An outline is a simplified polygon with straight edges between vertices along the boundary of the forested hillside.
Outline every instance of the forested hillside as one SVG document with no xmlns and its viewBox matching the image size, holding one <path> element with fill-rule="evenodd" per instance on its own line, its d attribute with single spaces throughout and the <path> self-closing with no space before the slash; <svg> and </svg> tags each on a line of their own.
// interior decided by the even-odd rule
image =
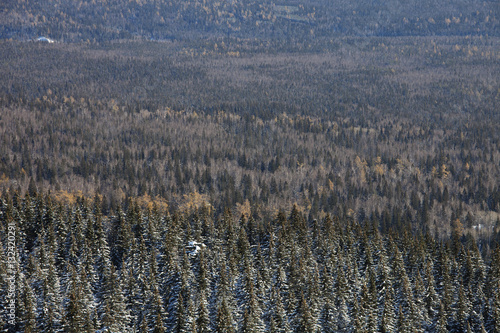
<svg viewBox="0 0 500 333">
<path fill-rule="evenodd" d="M 460 227 L 456 224 L 451 240 L 442 242 L 420 233 L 380 234 L 377 219 L 358 223 L 351 218 L 340 220 L 330 216 L 310 221 L 294 206 L 289 213 L 280 211 L 273 220 L 267 221 L 246 215 L 234 216 L 228 211 L 215 220 L 211 207 L 203 206 L 188 213 L 158 209 L 155 205 L 142 209 L 132 200 L 108 216 L 102 215 L 99 195 L 92 200 L 79 199 L 76 203 L 61 205 L 46 195 L 20 197 L 16 195 L 2 198 L 0 210 L 1 243 L 14 252 L 19 264 L 12 273 L 7 264 L 8 251 L 1 251 L 0 277 L 2 285 L 8 285 L 10 276 L 15 273 L 16 307 L 15 332 L 346 332 L 500 332 L 500 248 L 496 249 L 485 262 L 473 238 L 460 239 Z M 0 289 L 1 300 L 7 299 L 7 289 Z M 2 310 L 1 325 L 6 324 L 6 310 Z M 15 233 L 15 241 L 6 235 Z"/>
<path fill-rule="evenodd" d="M 499 67 L 499 45 L 494 38 L 444 39 L 341 38 L 317 51 L 307 50 L 269 53 L 257 52 L 256 46 L 240 44 L 231 51 L 209 41 L 201 44 L 139 42 L 83 45 L 4 43 L 2 57 L 6 60 L 2 66 L 0 132 L 1 137 L 0 186 L 5 193 L 48 192 L 62 200 L 81 195 L 88 197 L 101 193 L 103 213 L 110 214 L 127 197 L 139 197 L 176 208 L 207 202 L 214 207 L 217 215 L 230 208 L 237 216 L 242 210 L 251 211 L 254 218 L 272 220 L 280 209 L 289 209 L 294 203 L 310 220 L 324 217 L 326 213 L 359 221 L 377 219 L 382 231 L 393 230 L 426 231 L 439 238 L 448 238 L 457 219 L 464 225 L 464 234 L 471 233 L 491 245 L 500 228 L 500 116 L 498 112 L 499 88 L 498 76 L 493 74 Z"/>
<path fill-rule="evenodd" d="M 464 0 L 412 0 L 400 1 L 396 0 L 376 1 L 361 0 L 351 1 L 342 0 L 282 1 L 269 2 L 256 0 L 248 1 L 186 0 L 142 0 L 132 1 L 110 0 L 77 1 L 71 0 L 38 1 L 34 0 L 11 0 L 0 3 L 0 36 L 17 40 L 29 40 L 45 35 L 62 42 L 89 41 L 101 42 L 110 40 L 138 38 L 157 40 L 230 36 L 253 39 L 299 41 L 344 35 L 365 36 L 450 36 L 481 35 L 499 36 L 499 5 L 497 1 Z"/>
<path fill-rule="evenodd" d="M 284 2 L 197 0 L 52 0 L 0 0 L 0 332 L 225 332 L 319 333 L 342 332 L 500 332 L 500 64 L 499 1 L 459 0 L 316 0 Z"/>
</svg>

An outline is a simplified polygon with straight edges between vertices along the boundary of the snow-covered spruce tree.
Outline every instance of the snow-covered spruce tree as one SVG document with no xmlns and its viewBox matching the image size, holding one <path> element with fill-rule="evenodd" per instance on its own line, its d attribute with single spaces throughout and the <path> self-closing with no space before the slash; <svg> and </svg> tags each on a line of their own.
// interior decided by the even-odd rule
<svg viewBox="0 0 500 333">
<path fill-rule="evenodd" d="M 192 283 L 197 285 L 197 293 L 195 293 L 195 298 L 198 302 L 193 304 L 196 311 L 194 320 L 196 323 L 197 333 L 206 333 L 211 332 L 209 303 L 208 300 L 208 296 L 211 292 L 210 284 L 211 285 L 210 273 L 208 263 L 206 257 L 207 248 L 201 246 L 194 259 L 193 268 L 195 268 L 195 276 Z"/>
<path fill-rule="evenodd" d="M 459 286 L 458 299 L 455 306 L 456 311 L 454 318 L 451 325 L 453 331 L 460 331 L 462 332 L 466 330 L 468 322 L 469 316 L 470 303 L 462 285 Z"/>
<path fill-rule="evenodd" d="M 42 293 L 42 284 L 47 275 L 47 271 L 46 267 L 47 261 L 47 255 L 44 240 L 45 231 L 42 224 L 41 229 L 35 240 L 32 250 L 28 258 L 28 264 L 25 270 L 28 276 L 31 294 L 33 295 Z M 43 309 L 41 297 L 34 300 L 33 306 L 35 307 L 36 321 L 42 321 L 43 317 L 39 316 Z M 35 327 L 42 323 L 37 323 Z"/>
<path fill-rule="evenodd" d="M 414 275 L 413 304 L 414 307 L 412 311 L 412 315 L 414 319 L 414 330 L 421 331 L 430 321 L 426 315 L 424 297 L 425 299 L 425 290 L 424 283 L 419 270 L 415 270 Z"/>
<path fill-rule="evenodd" d="M 8 287 L 3 287 L 8 285 L 8 279 L 10 276 L 7 266 L 8 260 L 4 252 L 3 240 L 0 236 L 0 286 L 3 286 L 0 289 L 0 299 L 7 301 L 8 299 Z M 7 331 L 11 325 L 7 323 L 8 319 L 8 312 L 9 310 L 6 303 L 6 306 L 0 309 L 0 332 L 7 332 Z M 6 235 L 4 227 L 5 225 L 3 220 L 0 224 L 0 231 L 1 235 Z M 2 213 L 0 213 L 0 220 L 1 218 Z"/>
<path fill-rule="evenodd" d="M 339 333 L 340 332 L 349 332 L 352 322 L 355 318 L 351 316 L 351 312 L 349 306 L 350 304 L 354 304 L 354 298 L 351 298 L 352 294 L 349 290 L 345 276 L 343 266 L 344 264 L 342 260 L 338 260 L 338 265 L 336 269 L 337 274 L 336 289 L 336 306 L 338 311 L 336 320 Z"/>
<path fill-rule="evenodd" d="M 278 333 L 291 333 L 291 328 L 289 322 L 288 317 L 283 304 L 281 295 L 281 291 L 278 285 L 276 285 L 272 289 L 268 312 L 270 317 L 270 321 L 274 322 L 275 326 L 275 331 Z"/>
<path fill-rule="evenodd" d="M 62 304 L 61 286 L 59 274 L 56 264 L 58 243 L 58 239 L 56 230 L 59 228 L 57 219 L 53 213 L 53 209 L 47 209 L 45 219 L 47 235 L 46 256 L 46 264 L 45 262 L 46 275 L 43 281 L 41 302 L 42 300 L 42 312 L 41 310 L 42 321 L 40 329 L 46 331 L 57 331 L 60 327 L 63 315 Z M 93 296 L 93 292 L 91 290 L 91 296 Z"/>
<path fill-rule="evenodd" d="M 369 269 L 368 276 L 366 277 L 362 287 L 361 294 L 361 308 L 365 315 L 366 319 L 366 327 L 365 329 L 367 333 L 369 332 L 373 333 L 377 332 L 378 328 L 378 314 L 377 293 L 375 283 L 375 277 L 372 269 Z"/>
<path fill-rule="evenodd" d="M 64 313 L 62 325 L 62 329 L 66 332 L 73 333 L 82 332 L 86 332 L 86 312 L 84 296 L 79 274 L 76 269 L 72 264 L 69 264 L 69 277 L 66 289 L 66 292 L 64 304 Z"/>
<path fill-rule="evenodd" d="M 207 296 L 207 289 L 202 289 L 199 294 L 198 300 L 197 319 L 196 317 L 197 331 L 199 333 L 208 333 L 212 332 L 211 328 L 209 306 Z"/>
<path fill-rule="evenodd" d="M 403 327 L 398 328 L 407 332 L 409 332 L 414 329 L 417 316 L 413 296 L 413 292 L 411 282 L 407 274 L 402 254 L 396 245 L 393 261 L 393 271 L 395 276 L 394 281 L 395 301 L 399 306 L 401 311 L 403 311 L 405 319 L 403 323 Z"/>
<path fill-rule="evenodd" d="M 449 333 L 448 329 L 447 324 L 448 321 L 446 317 L 446 310 L 444 305 L 442 301 L 440 304 L 439 313 L 436 321 L 432 331 L 438 333 Z"/>
<path fill-rule="evenodd" d="M 132 236 L 130 243 L 130 247 L 123 258 L 123 263 L 120 271 L 122 284 L 122 291 L 125 298 L 126 304 L 131 316 L 130 326 L 139 331 L 142 324 L 143 327 L 150 327 L 148 321 L 142 310 L 146 303 L 145 298 L 146 300 L 145 290 L 142 283 L 144 283 L 146 274 L 143 269 L 144 267 L 140 262 L 139 246 L 137 244 L 136 239 Z"/>
<path fill-rule="evenodd" d="M 160 213 L 156 204 L 154 204 L 152 208 L 148 206 L 145 218 L 147 226 L 144 228 L 143 233 L 147 243 L 151 248 L 158 248 L 161 240 L 161 231 L 160 233 L 161 220 Z"/>
<path fill-rule="evenodd" d="M 319 332 L 319 329 L 310 307 L 303 293 L 301 294 L 298 305 L 294 314 L 292 325 L 292 331 L 295 332 L 314 333 Z"/>
<path fill-rule="evenodd" d="M 223 254 L 219 263 L 220 266 L 215 269 L 219 274 L 215 282 L 215 298 L 213 298 L 215 305 L 215 310 L 216 314 L 215 316 L 214 331 L 216 332 L 233 333 L 237 331 L 237 326 L 238 320 L 234 317 L 237 312 L 237 308 L 232 296 L 233 288 L 232 289 L 231 277 L 227 275 L 231 272 L 226 265 Z"/>
<path fill-rule="evenodd" d="M 22 304 L 19 305 L 22 309 L 23 313 L 22 317 L 19 318 L 23 329 L 22 331 L 28 333 L 33 333 L 37 331 L 36 326 L 37 326 L 36 315 L 36 302 L 34 293 L 30 283 L 29 283 L 28 279 L 22 279 L 23 284 L 23 288 L 19 291 L 22 295 Z"/>
<path fill-rule="evenodd" d="M 196 318 L 195 307 L 193 299 L 195 292 L 194 285 L 194 278 L 191 266 L 191 261 L 186 251 L 184 249 L 183 253 L 182 266 L 180 274 L 180 288 L 176 305 L 176 320 L 174 328 L 174 332 L 182 332 L 191 333 L 193 329 L 196 329 Z"/>
<path fill-rule="evenodd" d="M 233 317 L 232 312 L 228 303 L 226 297 L 223 297 L 218 306 L 215 327 L 215 332 L 220 333 L 236 333 L 236 327 L 235 329 L 236 324 Z"/>
<path fill-rule="evenodd" d="M 82 293 L 83 293 L 82 300 L 84 302 L 85 322 L 85 328 L 86 332 L 93 332 L 97 326 L 98 327 L 100 323 L 97 314 L 97 309 L 98 305 L 95 298 L 94 288 L 92 287 L 93 275 L 93 265 L 84 264 L 80 269 L 80 282 Z M 86 252 L 90 252 L 87 247 Z"/>
<path fill-rule="evenodd" d="M 358 333 L 365 332 L 366 328 L 366 317 L 362 308 L 357 298 L 358 297 L 355 297 L 353 302 L 351 314 L 352 320 L 351 324 L 352 324 L 350 332 L 354 333 Z"/>
<path fill-rule="evenodd" d="M 484 319 L 484 315 L 487 314 L 486 302 L 486 297 L 483 290 L 483 284 L 479 284 L 475 290 L 469 288 L 469 292 L 466 294 L 471 303 L 471 309 L 469 319 L 470 324 L 471 322 L 471 328 L 476 331 L 479 331 L 484 324 L 485 323 Z"/>
<path fill-rule="evenodd" d="M 437 275 L 436 273 L 437 280 L 438 292 L 440 295 L 440 299 L 444 308 L 445 314 L 447 318 L 450 318 L 452 314 L 452 307 L 454 295 L 451 272 L 453 265 L 453 261 L 451 255 L 446 247 L 442 245 L 439 248 L 437 258 L 434 262 L 436 267 Z"/>
<path fill-rule="evenodd" d="M 433 267 L 432 262 L 430 258 L 427 258 L 425 265 L 425 294 L 424 301 L 425 305 L 424 309 L 424 318 L 426 318 L 426 324 L 425 329 L 430 330 L 438 315 L 439 311 L 439 296 L 436 291 L 436 283 L 434 277 Z"/>
<path fill-rule="evenodd" d="M 149 278 L 150 276 L 151 294 L 150 306 L 156 317 L 155 323 L 155 327 L 159 325 L 158 321 L 161 321 L 163 324 L 163 320 L 167 317 L 163 299 L 160 293 L 160 288 L 159 279 L 160 281 L 159 273 L 160 275 L 157 259 L 159 256 L 157 253 L 156 249 L 152 248 L 150 256 L 150 262 L 149 267 L 150 269 Z M 161 320 L 157 319 L 160 318 Z"/>
<path fill-rule="evenodd" d="M 122 212 L 121 207 L 119 207 L 114 217 L 110 218 L 111 226 L 109 236 L 111 246 L 111 250 L 110 255 L 112 262 L 120 269 L 122 268 L 123 262 L 127 256 L 127 254 L 131 249 L 132 241 L 134 238 L 132 231 L 132 226 L 130 220 L 126 218 L 125 214 Z"/>
<path fill-rule="evenodd" d="M 240 331 L 244 333 L 251 333 L 264 332 L 266 328 L 262 319 L 262 311 L 252 282 L 250 278 L 247 287 L 247 294 L 244 309 L 244 314 L 242 323 Z"/>
<path fill-rule="evenodd" d="M 500 332 L 500 281 L 496 290 L 496 291 L 493 295 L 491 303 L 493 303 L 491 316 L 492 320 L 491 319 L 492 322 L 490 326 L 491 327 L 493 328 L 494 332 Z"/>
<path fill-rule="evenodd" d="M 189 297 L 187 291 L 181 289 L 178 295 L 178 300 L 177 298 L 175 313 L 176 311 L 176 319 L 174 328 L 172 332 L 179 333 L 187 333 L 190 326 L 188 309 L 187 304 L 187 300 L 185 300 L 185 296 Z"/>
<path fill-rule="evenodd" d="M 487 270 L 486 275 L 484 286 L 484 291 L 485 295 L 488 295 L 488 301 L 486 305 L 485 325 L 486 329 L 493 331 L 494 328 L 499 328 L 496 332 L 500 332 L 500 298 L 496 296 L 500 295 L 500 246 L 497 246 L 493 252 L 491 256 L 491 261 L 489 265 L 489 269 Z"/>
<path fill-rule="evenodd" d="M 271 281 L 271 269 L 269 264 L 268 257 L 263 254 L 262 247 L 259 243 L 256 247 L 257 247 L 257 254 L 255 259 L 257 267 L 256 274 L 256 281 L 257 293 L 260 297 L 261 303 L 265 303 L 269 301 L 269 297 L 271 293 L 272 282 Z"/>
<path fill-rule="evenodd" d="M 100 307 L 99 311 L 101 324 L 103 329 L 107 329 L 111 332 L 129 332 L 130 315 L 125 302 L 125 298 L 123 294 L 122 284 L 115 270 L 114 265 L 110 263 L 110 267 L 104 268 L 104 274 L 101 287 Z"/>
<path fill-rule="evenodd" d="M 140 312 L 135 317 L 137 323 L 144 321 L 146 322 L 148 327 L 162 327 L 158 326 L 167 316 L 163 303 L 163 299 L 160 293 L 160 286 L 158 282 L 159 268 L 158 270 L 157 259 L 158 256 L 155 248 L 152 248 L 148 251 L 141 235 L 139 244 L 139 260 L 144 263 L 135 266 L 139 268 L 136 276 L 141 278 L 135 279 L 136 285 L 131 287 L 136 289 L 134 296 L 135 302 L 141 302 Z M 158 321 L 158 317 L 160 317 L 161 321 Z"/>
<path fill-rule="evenodd" d="M 320 315 L 320 319 L 321 331 L 325 333 L 332 333 L 337 331 L 337 321 L 336 315 L 338 312 L 335 302 L 335 293 L 333 277 L 333 268 L 331 262 L 331 258 L 327 259 L 323 269 L 322 280 L 322 303 Z"/>
<path fill-rule="evenodd" d="M 22 202 L 22 208 L 20 212 L 22 214 L 16 224 L 18 224 L 20 229 L 20 234 L 18 238 L 16 243 L 18 246 L 22 246 L 22 252 L 20 252 L 20 256 L 21 262 L 26 262 L 28 256 L 31 251 L 35 241 L 37 237 L 37 231 L 41 221 L 37 221 L 38 214 L 37 209 L 37 199 L 36 195 L 31 197 L 29 194 L 27 194 Z M 38 208 L 41 208 L 39 204 Z M 18 217 L 15 214 L 14 217 Z"/>
<path fill-rule="evenodd" d="M 380 327 L 380 333 L 391 333 L 396 332 L 396 325 L 397 321 L 395 309 L 394 304 L 394 292 L 391 284 L 383 291 L 385 291 L 383 307 L 381 322 Z"/>
<path fill-rule="evenodd" d="M 165 307 L 168 314 L 166 321 L 166 325 L 167 331 L 172 332 L 177 324 L 177 316 L 179 295 L 181 292 L 182 287 L 181 282 L 181 268 L 179 264 L 177 256 L 171 256 L 168 266 L 163 268 L 163 272 L 166 273 L 163 278 L 163 282 L 162 285 L 166 296 Z M 170 268 L 168 272 L 166 268 Z"/>
<path fill-rule="evenodd" d="M 238 257 L 240 257 L 238 273 L 235 277 L 235 297 L 238 308 L 238 314 L 240 318 L 244 314 L 250 298 L 250 291 L 255 295 L 254 286 L 254 277 L 255 271 L 253 265 L 253 257 L 250 251 L 250 247 L 244 227 L 239 229 L 238 250 Z"/>
</svg>

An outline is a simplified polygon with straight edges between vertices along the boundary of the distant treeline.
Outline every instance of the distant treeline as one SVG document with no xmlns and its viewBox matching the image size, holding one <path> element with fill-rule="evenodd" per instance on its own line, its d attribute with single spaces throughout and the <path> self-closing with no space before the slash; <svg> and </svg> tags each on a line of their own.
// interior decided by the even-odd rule
<svg viewBox="0 0 500 333">
<path fill-rule="evenodd" d="M 394 0 L 386 1 L 348 0 L 334 1 L 321 0 L 288 2 L 240 1 L 223 2 L 214 0 L 204 1 L 159 0 L 149 1 L 79 1 L 59 0 L 42 2 L 33 0 L 6 0 L 1 6 L 0 39 L 31 40 L 43 35 L 61 42 L 89 41 L 96 42 L 125 39 L 170 40 L 229 37 L 263 40 L 283 40 L 289 43 L 308 43 L 318 38 L 330 38 L 343 35 L 356 36 L 462 36 L 468 35 L 499 36 L 499 12 L 497 1 L 461 0 L 443 1 L 420 0 L 400 1 Z"/>
</svg>

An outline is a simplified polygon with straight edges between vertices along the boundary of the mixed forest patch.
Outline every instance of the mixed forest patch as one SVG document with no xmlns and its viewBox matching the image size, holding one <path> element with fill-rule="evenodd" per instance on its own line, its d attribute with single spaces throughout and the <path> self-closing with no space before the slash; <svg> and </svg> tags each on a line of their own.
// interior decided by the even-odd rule
<svg viewBox="0 0 500 333">
<path fill-rule="evenodd" d="M 138 198 L 174 208 L 189 207 L 193 201 L 210 203 L 219 216 L 226 208 L 236 213 L 249 206 L 254 218 L 272 220 L 279 210 L 296 205 L 311 220 L 330 214 L 342 217 L 353 217 L 356 221 L 377 220 L 382 231 L 407 230 L 428 232 L 438 238 L 448 238 L 457 219 L 464 226 L 463 230 L 491 244 L 499 231 L 500 193 L 499 116 L 497 108 L 500 96 L 498 77 L 492 74 L 498 69 L 500 52 L 495 38 L 362 38 L 344 37 L 322 46 L 322 51 L 299 50 L 273 53 L 243 42 L 230 47 L 223 42 L 177 43 L 136 42 L 87 45 L 46 44 L 5 42 L 0 49 L 6 62 L 0 68 L 3 80 L 0 84 L 2 112 L 0 119 L 2 157 L 0 161 L 1 187 L 5 193 L 49 192 L 67 201 L 67 194 L 103 195 L 103 213 L 111 212 L 128 197 Z"/>
</svg>

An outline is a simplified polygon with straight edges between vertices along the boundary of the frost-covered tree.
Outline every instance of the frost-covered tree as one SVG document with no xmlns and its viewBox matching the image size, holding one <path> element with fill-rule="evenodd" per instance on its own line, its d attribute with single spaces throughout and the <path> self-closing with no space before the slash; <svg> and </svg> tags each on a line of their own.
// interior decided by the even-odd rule
<svg viewBox="0 0 500 333">
<path fill-rule="evenodd" d="M 236 324 L 234 320 L 230 306 L 226 298 L 224 296 L 218 305 L 215 327 L 215 332 L 220 333 L 236 333 L 236 327 L 235 329 Z"/>
<path fill-rule="evenodd" d="M 198 301 L 197 317 L 196 319 L 197 329 L 198 333 L 208 333 L 212 332 L 210 321 L 211 323 L 210 316 L 209 305 L 207 297 L 206 289 L 202 289 L 199 294 Z"/>
<path fill-rule="evenodd" d="M 291 330 L 287 314 L 283 304 L 282 299 L 281 292 L 278 286 L 274 286 L 272 290 L 270 299 L 269 303 L 268 316 L 270 317 L 269 322 L 274 324 L 275 328 L 275 332 L 284 333 L 290 333 Z"/>
<path fill-rule="evenodd" d="M 321 331 L 327 333 L 334 333 L 337 329 L 337 320 L 336 316 L 338 312 L 335 302 L 335 294 L 334 283 L 332 273 L 333 268 L 328 264 L 331 260 L 327 260 L 327 265 L 326 265 L 322 275 L 323 279 L 322 284 L 323 288 L 322 293 L 322 303 L 320 315 L 320 319 Z"/>
<path fill-rule="evenodd" d="M 380 331 L 383 333 L 389 333 L 396 332 L 396 325 L 397 321 L 396 314 L 394 304 L 394 292 L 392 286 L 388 286 L 385 290 L 384 300 L 383 307 L 381 322 Z"/>
<path fill-rule="evenodd" d="M 86 328 L 86 306 L 84 298 L 84 294 L 82 285 L 80 281 L 79 275 L 76 269 L 73 265 L 70 265 L 69 272 L 70 275 L 67 287 L 66 298 L 64 302 L 64 314 L 62 326 L 63 330 L 67 332 L 85 332 Z"/>
<path fill-rule="evenodd" d="M 130 312 L 128 311 L 123 293 L 122 284 L 116 273 L 114 266 L 110 264 L 110 268 L 105 269 L 105 274 L 103 281 L 101 299 L 101 307 L 100 311 L 101 315 L 100 319 L 102 327 L 106 328 L 112 332 L 125 332 L 129 330 L 128 325 L 130 321 Z"/>
</svg>

